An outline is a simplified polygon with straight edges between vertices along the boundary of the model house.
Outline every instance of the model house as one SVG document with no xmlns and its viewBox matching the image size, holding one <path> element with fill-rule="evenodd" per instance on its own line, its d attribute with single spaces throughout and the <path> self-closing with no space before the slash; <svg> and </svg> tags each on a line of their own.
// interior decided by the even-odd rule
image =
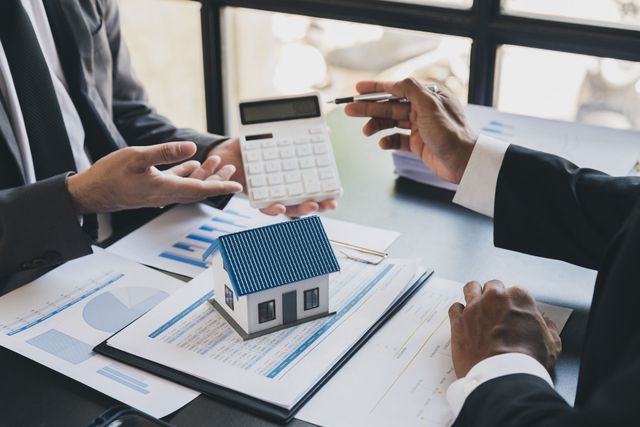
<svg viewBox="0 0 640 427">
<path fill-rule="evenodd" d="M 329 273 L 338 272 L 340 268 L 319 217 L 308 217 L 226 235 L 219 238 L 219 250 L 213 261 L 214 287 L 214 299 L 211 303 L 245 340 L 259 336 L 307 321 L 329 315 Z"/>
</svg>

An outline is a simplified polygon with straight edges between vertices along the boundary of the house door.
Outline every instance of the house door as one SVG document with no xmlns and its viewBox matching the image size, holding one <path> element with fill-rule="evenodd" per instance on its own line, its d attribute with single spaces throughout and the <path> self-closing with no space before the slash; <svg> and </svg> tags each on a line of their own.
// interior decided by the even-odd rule
<svg viewBox="0 0 640 427">
<path fill-rule="evenodd" d="M 284 293 L 282 296 L 283 324 L 286 324 L 294 322 L 297 320 L 297 293 L 295 290 L 290 292 Z"/>
</svg>

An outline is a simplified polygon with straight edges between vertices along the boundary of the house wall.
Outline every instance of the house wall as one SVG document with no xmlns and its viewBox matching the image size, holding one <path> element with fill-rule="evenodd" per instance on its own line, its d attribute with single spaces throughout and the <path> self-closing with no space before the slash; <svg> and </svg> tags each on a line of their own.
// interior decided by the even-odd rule
<svg viewBox="0 0 640 427">
<path fill-rule="evenodd" d="M 218 251 L 213 258 L 212 263 L 214 286 L 214 298 L 225 310 L 245 331 L 249 332 L 248 309 L 248 304 L 247 297 L 238 297 L 235 293 L 234 289 L 230 282 L 228 275 L 224 269 L 221 255 Z M 226 305 L 224 290 L 225 285 L 229 287 L 234 293 L 234 309 L 232 310 Z"/>
<path fill-rule="evenodd" d="M 303 318 L 328 312 L 329 307 L 328 300 L 329 275 L 318 277 L 282 286 L 246 296 L 248 312 L 248 320 L 249 326 L 248 333 L 253 333 L 276 326 L 282 325 L 282 294 L 297 290 L 297 317 L 299 320 Z M 258 323 L 258 305 L 263 302 L 271 300 L 275 299 L 276 314 L 276 318 L 271 321 L 263 323 Z M 319 307 L 311 310 L 304 311 L 304 291 L 315 287 L 319 287 Z"/>
</svg>

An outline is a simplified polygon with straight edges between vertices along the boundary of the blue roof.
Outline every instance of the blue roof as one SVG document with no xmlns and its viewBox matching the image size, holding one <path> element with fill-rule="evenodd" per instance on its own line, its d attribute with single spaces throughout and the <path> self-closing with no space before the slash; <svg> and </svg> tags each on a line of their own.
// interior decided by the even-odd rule
<svg viewBox="0 0 640 427">
<path fill-rule="evenodd" d="M 220 251 L 226 270 L 238 297 L 338 271 L 340 267 L 319 217 L 314 216 L 303 219 L 293 220 L 231 234 L 219 237 Z"/>
</svg>

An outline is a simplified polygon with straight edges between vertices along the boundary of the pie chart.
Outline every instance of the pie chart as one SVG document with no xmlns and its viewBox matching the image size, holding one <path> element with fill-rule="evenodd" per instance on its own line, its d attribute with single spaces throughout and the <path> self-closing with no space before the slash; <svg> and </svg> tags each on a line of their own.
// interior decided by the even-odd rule
<svg viewBox="0 0 640 427">
<path fill-rule="evenodd" d="M 111 333 L 115 333 L 145 313 L 167 297 L 168 293 L 157 289 L 146 287 L 122 287 L 101 294 L 95 297 L 86 304 L 83 310 L 83 318 L 88 325 L 98 330 Z"/>
</svg>

